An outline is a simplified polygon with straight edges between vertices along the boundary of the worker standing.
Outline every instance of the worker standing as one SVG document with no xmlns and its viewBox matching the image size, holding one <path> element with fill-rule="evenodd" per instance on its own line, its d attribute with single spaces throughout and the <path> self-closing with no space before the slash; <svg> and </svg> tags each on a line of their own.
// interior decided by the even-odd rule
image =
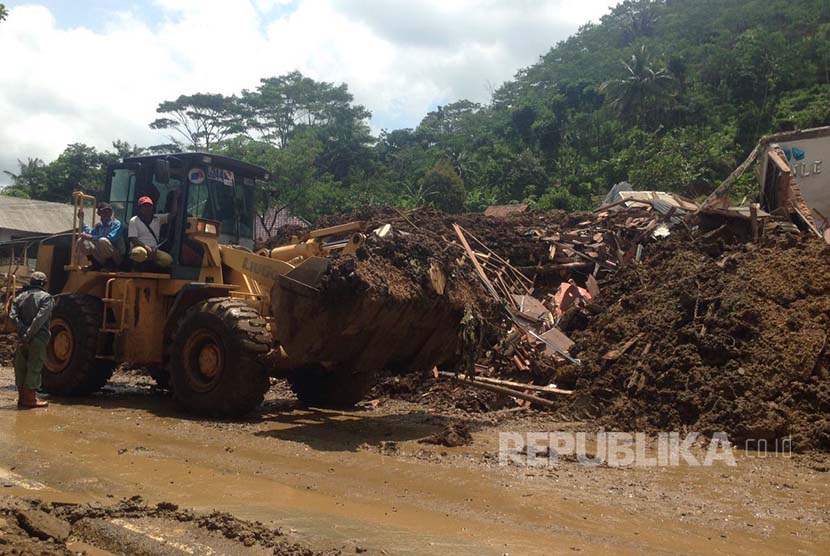
<svg viewBox="0 0 830 556">
<path fill-rule="evenodd" d="M 14 299 L 9 316 L 16 326 L 19 339 L 14 361 L 15 379 L 19 394 L 18 409 L 40 408 L 48 406 L 48 402 L 38 399 L 37 392 L 41 385 L 42 370 L 46 357 L 46 352 L 50 337 L 49 323 L 54 306 L 54 298 L 45 290 L 47 278 L 44 273 L 36 271 L 31 274 L 29 286 Z"/>
</svg>

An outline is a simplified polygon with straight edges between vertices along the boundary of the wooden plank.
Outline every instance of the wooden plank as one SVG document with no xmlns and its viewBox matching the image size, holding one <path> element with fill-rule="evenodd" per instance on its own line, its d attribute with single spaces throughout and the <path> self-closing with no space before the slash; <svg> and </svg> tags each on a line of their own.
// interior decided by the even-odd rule
<svg viewBox="0 0 830 556">
<path fill-rule="evenodd" d="M 603 356 L 603 360 L 608 361 L 613 361 L 617 359 L 627 352 L 635 343 L 641 339 L 645 335 L 642 333 L 638 333 L 624 344 L 621 347 L 612 349 Z"/>
<path fill-rule="evenodd" d="M 492 283 L 490 281 L 480 264 L 473 250 L 468 243 L 460 226 L 454 223 L 453 228 L 457 235 L 461 243 L 478 274 L 481 279 L 490 293 L 497 301 L 501 302 L 502 300 Z"/>
<path fill-rule="evenodd" d="M 519 388 L 546 393 L 566 395 L 573 395 L 575 392 L 571 390 L 562 389 L 554 387 L 528 384 L 482 376 L 468 376 L 461 374 L 457 376 L 461 380 L 472 380 L 486 383 L 506 386 L 515 388 Z"/>
<path fill-rule="evenodd" d="M 535 403 L 544 407 L 554 407 L 557 405 L 555 402 L 530 394 L 502 386 L 469 380 L 460 380 L 450 373 L 446 373 L 440 372 L 440 376 L 446 376 L 458 383 L 507 395 Z"/>
</svg>

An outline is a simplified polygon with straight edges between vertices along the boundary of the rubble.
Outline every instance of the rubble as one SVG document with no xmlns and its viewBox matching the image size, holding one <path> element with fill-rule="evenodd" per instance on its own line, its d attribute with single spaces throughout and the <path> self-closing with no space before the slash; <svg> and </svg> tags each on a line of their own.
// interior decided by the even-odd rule
<svg viewBox="0 0 830 556">
<path fill-rule="evenodd" d="M 429 237 L 433 253 L 450 251 L 457 257 L 460 243 L 469 264 L 467 270 L 469 276 L 477 275 L 483 289 L 502 310 L 500 318 L 491 309 L 484 319 L 492 330 L 482 335 L 477 366 L 458 365 L 454 371 L 467 373 L 472 381 L 476 374 L 484 378 L 506 378 L 526 387 L 479 383 L 471 385 L 550 407 L 549 401 L 531 392 L 534 386 L 549 386 L 560 365 L 580 363 L 568 353 L 574 343 L 556 327 L 558 323 L 578 318 L 577 309 L 584 308 L 599 291 L 598 281 L 643 253 L 643 246 L 661 236 L 650 235 L 661 225 L 676 225 L 681 212 L 690 210 L 695 205 L 674 206 L 660 199 L 668 208 L 661 212 L 653 207 L 658 202 L 633 199 L 620 202 L 592 213 L 567 214 L 559 211 L 506 214 L 496 218 L 471 214 L 452 216 L 426 209 L 405 213 L 390 209 L 357 212 L 328 218 L 318 225 L 329 226 L 357 219 L 367 220 L 370 228 L 397 231 L 384 238 L 395 245 L 394 255 L 402 265 L 424 268 L 418 249 Z M 377 268 L 383 266 L 376 261 L 369 266 Z M 395 283 L 386 278 L 383 283 Z"/>
<path fill-rule="evenodd" d="M 791 243 L 787 240 L 762 246 L 750 243 L 725 244 L 713 238 L 691 242 L 677 239 L 657 246 L 643 264 L 629 266 L 603 285 L 603 297 L 582 328 L 565 330 L 575 340 L 581 367 L 562 367 L 555 378 L 563 387 L 574 388 L 581 394 L 579 404 L 571 402 L 570 411 L 583 418 L 598 419 L 600 424 L 620 430 L 686 430 L 707 433 L 726 431 L 733 442 L 791 440 L 793 450 L 830 449 L 830 363 L 825 347 L 830 325 L 830 281 L 825 273 L 806 270 L 829 264 L 830 250 L 819 241 L 805 237 Z"/>
<path fill-rule="evenodd" d="M 545 397 L 544 405 L 574 419 L 586 419 L 616 430 L 695 430 L 706 434 L 725 430 L 733 441 L 791 438 L 794 450 L 830 447 L 830 388 L 828 382 L 830 358 L 824 349 L 830 328 L 830 285 L 821 272 L 804 272 L 808 268 L 822 268 L 830 257 L 819 241 L 811 241 L 784 218 L 752 207 L 710 207 L 697 211 L 693 203 L 656 196 L 627 196 L 592 213 L 530 212 L 489 219 L 480 215 L 449 216 L 426 210 L 397 214 L 383 211 L 361 215 L 405 229 L 422 226 L 440 232 L 447 243 L 453 242 L 453 224 L 459 224 L 485 273 L 515 271 L 529 278 L 530 284 L 515 276 L 509 284 L 492 284 L 502 304 L 539 335 L 547 335 L 542 342 L 518 329 L 513 318 L 500 319 L 501 334 L 483 348 L 473 374 L 444 386 L 427 377 L 409 379 L 403 397 L 471 411 L 493 411 L 526 401 L 511 402 L 507 391 L 477 394 L 474 399 L 490 401 L 471 403 L 471 389 L 458 389 L 472 381 Z M 552 386 L 575 394 L 562 396 L 532 389 Z M 550 342 L 563 352 L 551 354 Z"/>
</svg>

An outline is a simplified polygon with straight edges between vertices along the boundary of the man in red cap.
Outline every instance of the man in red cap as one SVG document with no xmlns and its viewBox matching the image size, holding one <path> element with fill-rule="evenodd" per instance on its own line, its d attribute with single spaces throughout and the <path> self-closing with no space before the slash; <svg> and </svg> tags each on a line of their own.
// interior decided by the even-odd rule
<svg viewBox="0 0 830 556">
<path fill-rule="evenodd" d="M 128 235 L 131 247 L 130 258 L 135 262 L 140 263 L 150 260 L 163 268 L 169 267 L 172 263 L 171 255 L 159 249 L 160 242 L 159 238 L 161 226 L 169 221 L 169 217 L 176 214 L 178 195 L 173 198 L 173 205 L 169 213 L 156 214 L 153 200 L 147 196 L 143 196 L 138 199 L 138 214 L 129 220 Z"/>
</svg>

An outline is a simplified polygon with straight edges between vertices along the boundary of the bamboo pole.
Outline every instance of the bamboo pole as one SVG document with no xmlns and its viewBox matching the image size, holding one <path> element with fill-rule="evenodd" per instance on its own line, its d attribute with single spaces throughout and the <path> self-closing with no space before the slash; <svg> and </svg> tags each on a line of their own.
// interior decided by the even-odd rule
<svg viewBox="0 0 830 556">
<path fill-rule="evenodd" d="M 440 372 L 439 375 L 448 377 L 458 383 L 511 396 L 517 398 L 532 402 L 545 407 L 554 407 L 556 404 L 550 400 L 501 386 L 470 380 L 461 380 L 457 378 L 451 373 Z"/>
<path fill-rule="evenodd" d="M 469 376 L 461 374 L 457 376 L 461 380 L 468 380 L 478 381 L 484 383 L 500 385 L 515 388 L 521 388 L 546 393 L 566 395 L 574 395 L 574 391 L 545 386 L 541 386 L 516 382 L 506 380 L 480 376 Z M 455 376 L 451 373 L 447 373 L 448 375 Z"/>
</svg>

